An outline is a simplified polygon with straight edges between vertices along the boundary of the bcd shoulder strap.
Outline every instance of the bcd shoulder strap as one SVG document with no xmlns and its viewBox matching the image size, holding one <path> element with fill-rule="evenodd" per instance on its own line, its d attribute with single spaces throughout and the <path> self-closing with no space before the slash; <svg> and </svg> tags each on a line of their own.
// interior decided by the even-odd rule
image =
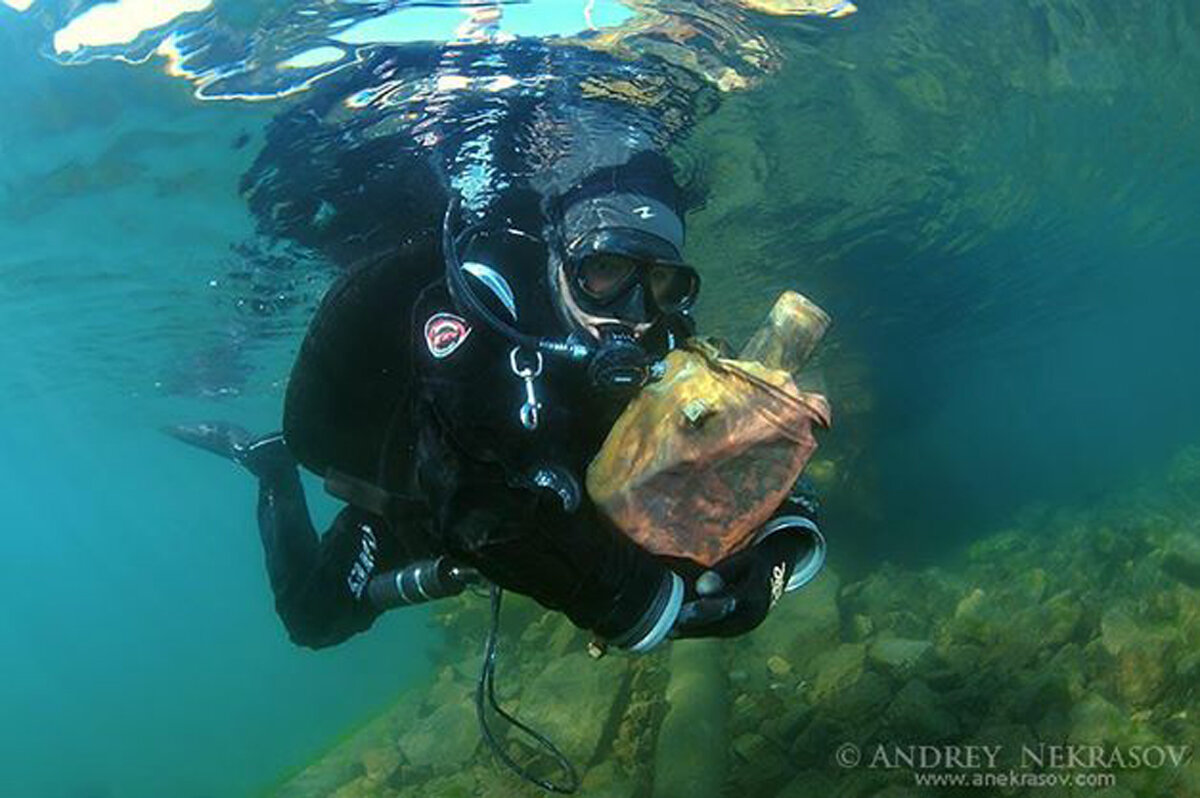
<svg viewBox="0 0 1200 798">
<path fill-rule="evenodd" d="M 398 519 L 418 517 L 427 514 L 428 510 L 425 501 L 390 492 L 375 484 L 341 472 L 331 468 L 327 471 L 324 481 L 325 490 L 330 495 L 347 503 L 383 518 L 394 525 Z"/>
</svg>

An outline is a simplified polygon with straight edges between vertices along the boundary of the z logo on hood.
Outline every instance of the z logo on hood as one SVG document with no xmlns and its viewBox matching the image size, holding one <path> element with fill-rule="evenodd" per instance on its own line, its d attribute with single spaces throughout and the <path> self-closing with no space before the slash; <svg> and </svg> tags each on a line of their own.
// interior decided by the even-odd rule
<svg viewBox="0 0 1200 798">
<path fill-rule="evenodd" d="M 425 339 L 430 352 L 436 359 L 443 359 L 449 356 L 463 344 L 473 330 L 462 318 L 449 313 L 442 312 L 436 314 L 429 318 L 425 325 L 424 330 Z"/>
</svg>

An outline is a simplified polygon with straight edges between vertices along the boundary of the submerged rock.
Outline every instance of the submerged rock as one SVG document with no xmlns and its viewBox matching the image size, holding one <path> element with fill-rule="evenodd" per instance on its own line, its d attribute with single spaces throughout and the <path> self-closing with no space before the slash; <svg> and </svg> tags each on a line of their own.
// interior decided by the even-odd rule
<svg viewBox="0 0 1200 798">
<path fill-rule="evenodd" d="M 903 681 L 916 673 L 926 670 L 936 664 L 936 655 L 931 642 L 924 640 L 911 640 L 899 638 L 882 638 L 871 643 L 867 651 L 871 664 L 886 675 L 899 681 Z"/>
<path fill-rule="evenodd" d="M 1171 654 L 1178 638 L 1178 629 L 1152 625 L 1136 619 L 1123 606 L 1116 606 L 1105 612 L 1101 620 L 1101 644 L 1111 658 L 1110 674 L 1119 697 L 1133 707 L 1146 707 L 1159 698 L 1167 686 L 1175 667 Z"/>
<path fill-rule="evenodd" d="M 792 667 L 790 663 L 782 657 L 776 655 L 768 658 L 766 665 L 768 671 L 770 675 L 776 678 L 787 678 L 792 672 Z"/>
<path fill-rule="evenodd" d="M 1166 574 L 1192 588 L 1200 589 L 1200 537 L 1186 532 L 1179 532 L 1168 541 L 1163 553 L 1162 568 Z"/>
<path fill-rule="evenodd" d="M 816 677 L 812 692 L 813 700 L 819 702 L 826 700 L 840 692 L 850 688 L 863 675 L 866 659 L 866 645 L 859 643 L 847 643 L 823 654 L 815 662 Z"/>
<path fill-rule="evenodd" d="M 425 706 L 432 710 L 447 704 L 456 703 L 470 702 L 474 694 L 476 674 L 469 673 L 465 663 L 458 665 L 449 665 L 442 668 L 439 673 L 437 679 L 429 689 L 425 697 Z M 510 697 L 501 695 L 502 698 Z M 500 686 L 504 686 L 503 680 Z"/>
<path fill-rule="evenodd" d="M 1007 751 L 1061 744 L 1119 746 L 1189 743 L 1200 731 L 1200 569 L 1200 554 L 1184 513 L 1156 513 L 1141 495 L 1113 510 L 1043 511 L 1022 521 L 1023 530 L 981 542 L 958 574 L 884 567 L 842 590 L 831 572 L 780 604 L 757 632 L 736 641 L 711 641 L 713 677 L 729 687 L 728 716 L 685 696 L 671 664 L 685 645 L 678 642 L 649 657 L 590 660 L 577 649 L 583 637 L 555 615 L 532 617 L 516 647 L 504 704 L 556 743 L 585 771 L 581 794 L 601 798 L 649 798 L 660 758 L 688 768 L 687 755 L 663 747 L 664 735 L 705 760 L 705 785 L 726 795 L 784 798 L 918 798 L 899 774 L 838 767 L 834 753 L 848 741 L 865 748 L 877 741 L 998 745 Z M 402 798 L 534 795 L 481 753 L 470 695 L 476 665 L 473 657 L 440 669 L 426 692 L 373 728 L 376 737 L 347 743 L 276 793 L 287 798 Z M 1121 773 L 1118 787 L 1086 794 L 1110 798 L 1153 798 L 1200 795 L 1200 763 L 1169 770 Z M 464 615 L 451 622 L 459 639 L 476 638 L 485 618 Z M 671 711 L 677 702 L 698 711 L 699 717 Z M 694 798 L 705 791 L 689 788 L 669 793 Z M 720 715 L 729 721 L 723 728 L 704 719 Z M 695 746 L 679 728 L 706 739 Z M 724 692 L 699 687 L 698 693 L 709 698 Z M 440 660 L 454 662 L 462 655 L 455 650 Z M 710 742 L 724 753 L 710 756 Z"/>
<path fill-rule="evenodd" d="M 1140 635 L 1137 623 L 1132 616 L 1124 607 L 1116 606 L 1104 612 L 1100 622 L 1101 634 L 1100 640 L 1105 650 L 1113 656 L 1117 656 L 1123 651 L 1136 643 Z"/>
<path fill-rule="evenodd" d="M 789 747 L 801 731 L 813 718 L 815 711 L 813 706 L 801 698 L 797 697 L 790 702 L 782 712 L 768 716 L 767 720 L 762 725 L 763 733 L 781 746 Z"/>
<path fill-rule="evenodd" d="M 1044 606 L 1045 611 L 1044 620 L 1039 630 L 1039 638 L 1043 645 L 1051 646 L 1064 644 L 1073 638 L 1079 630 L 1083 617 L 1083 605 L 1073 591 L 1065 590 L 1051 597 Z"/>
<path fill-rule="evenodd" d="M 405 789 L 399 794 L 405 798 L 426 798 L 426 796 L 437 796 L 437 798 L 476 798 L 479 790 L 479 785 L 474 773 L 466 770 L 433 779 L 421 785 Z"/>
<path fill-rule="evenodd" d="M 556 613 L 546 612 L 527 626 L 520 639 L 521 646 L 529 650 L 543 652 L 549 658 L 563 656 L 571 651 L 584 649 L 584 639 L 582 633 L 570 622 Z"/>
<path fill-rule="evenodd" d="M 894 687 L 888 679 L 872 671 L 867 671 L 850 686 L 842 690 L 821 705 L 820 711 L 849 724 L 869 727 L 874 725 L 879 713 L 885 708 L 894 695 Z"/>
<path fill-rule="evenodd" d="M 885 563 L 873 574 L 861 581 L 848 586 L 843 592 L 842 597 L 848 611 L 853 613 L 849 627 L 851 638 L 860 641 L 874 635 L 919 639 L 928 636 L 933 615 L 929 610 L 939 608 L 945 602 L 953 601 L 959 589 L 945 573 L 936 568 L 921 572 L 907 572 Z"/>
<path fill-rule="evenodd" d="M 840 634 L 841 618 L 838 600 L 840 581 L 832 569 L 826 568 L 817 578 L 800 590 L 783 598 L 749 640 L 745 648 L 762 662 L 777 654 L 794 666 L 801 666 L 837 642 Z"/>
<path fill-rule="evenodd" d="M 999 696 L 997 702 L 1003 709 L 1005 716 L 1012 720 L 1023 723 L 1034 724 L 1045 715 L 1058 711 L 1068 711 L 1072 701 L 1067 675 L 1052 668 L 1042 668 L 1027 674 L 1022 674 L 1022 681 L 1013 685 L 1004 693 Z"/>
<path fill-rule="evenodd" d="M 960 599 L 955 607 L 949 628 L 953 639 L 986 644 L 992 642 L 994 636 L 990 627 L 991 620 L 991 610 L 987 593 L 982 588 L 976 587 Z"/>
<path fill-rule="evenodd" d="M 689 640 L 675 642 L 670 653 L 671 676 L 666 688 L 667 712 L 660 727 L 654 759 L 654 796 L 665 798 L 681 795 L 703 798 L 719 796 L 726 770 L 729 708 L 728 683 L 719 640 Z M 761 715 L 755 719 L 761 723 Z"/>
<path fill-rule="evenodd" d="M 1032 747 L 1036 745 L 1037 740 L 1033 732 L 1029 727 L 1019 724 L 1000 722 L 986 722 L 977 731 L 970 740 L 971 744 L 982 746 L 999 746 L 1002 753 L 997 756 L 1013 757 L 1018 756 L 1024 747 Z"/>
<path fill-rule="evenodd" d="M 1127 736 L 1130 721 L 1120 709 L 1099 694 L 1089 694 L 1071 708 L 1069 715 L 1070 729 L 1069 738 L 1072 743 L 1091 745 L 1118 744 Z"/>
<path fill-rule="evenodd" d="M 587 772 L 582 779 L 580 793 L 591 798 L 634 798 L 637 792 L 637 783 L 610 760 L 601 763 Z"/>
<path fill-rule="evenodd" d="M 307 798 L 318 795 L 331 795 L 342 787 L 355 781 L 365 775 L 365 768 L 362 763 L 354 760 L 341 759 L 337 761 L 321 761 L 307 768 L 273 793 L 274 798 Z"/>
<path fill-rule="evenodd" d="M 551 661 L 522 691 L 519 719 L 553 741 L 568 757 L 581 762 L 591 761 L 595 755 L 603 734 L 626 687 L 629 675 L 629 659 L 617 656 L 594 660 L 581 652 L 566 655 Z"/>
<path fill-rule="evenodd" d="M 921 680 L 912 678 L 897 694 L 886 710 L 885 721 L 889 729 L 900 738 L 916 740 L 929 743 L 951 740 L 961 731 L 957 718 L 943 706 L 942 699 Z"/>
<path fill-rule="evenodd" d="M 1160 634 L 1153 634 L 1143 637 L 1138 646 L 1125 649 L 1116 659 L 1116 683 L 1119 696 L 1131 707 L 1138 708 L 1150 706 L 1164 693 L 1173 670 L 1168 653 L 1173 641 Z"/>
<path fill-rule="evenodd" d="M 473 756 L 481 740 L 474 707 L 466 700 L 446 703 L 421 720 L 399 740 L 399 748 L 409 763 L 418 766 L 428 766 L 440 773 L 458 768 Z"/>
<path fill-rule="evenodd" d="M 830 766 L 836 748 L 848 741 L 859 739 L 862 733 L 851 725 L 823 714 L 816 714 L 813 719 L 796 738 L 790 750 L 790 760 L 793 765 L 799 767 L 823 768 Z"/>
<path fill-rule="evenodd" d="M 853 642 L 860 642 L 864 641 L 874 634 L 875 630 L 874 622 L 870 616 L 862 613 L 858 613 L 852 617 L 850 627 L 851 637 Z"/>
<path fill-rule="evenodd" d="M 836 783 L 823 770 L 805 770 L 794 776 L 780 792 L 776 793 L 775 798 L 813 798 L 813 796 L 830 796 L 836 793 Z"/>
<path fill-rule="evenodd" d="M 743 786 L 753 795 L 767 795 L 790 777 L 790 765 L 782 750 L 772 741 L 760 734 L 746 733 L 733 740 L 731 748 L 734 754 L 746 765 Z M 718 794 L 721 790 L 715 789 L 712 794 Z"/>
</svg>

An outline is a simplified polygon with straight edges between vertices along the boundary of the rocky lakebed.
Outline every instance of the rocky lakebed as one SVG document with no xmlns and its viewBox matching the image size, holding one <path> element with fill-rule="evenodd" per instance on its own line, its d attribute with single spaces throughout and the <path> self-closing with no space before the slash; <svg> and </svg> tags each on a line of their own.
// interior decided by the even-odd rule
<svg viewBox="0 0 1200 798">
<path fill-rule="evenodd" d="M 579 794 L 596 798 L 645 798 L 726 796 L 778 798 L 899 798 L 928 795 L 1083 796 L 1102 798 L 1189 798 L 1200 795 L 1200 766 L 1191 750 L 1200 738 L 1200 446 L 1181 450 L 1165 474 L 1089 508 L 1029 507 L 1008 525 L 947 556 L 939 567 L 909 568 L 884 563 L 851 579 L 839 574 L 836 563 L 802 591 L 784 598 L 764 625 L 746 637 L 724 641 L 679 641 L 647 656 L 588 656 L 588 637 L 560 616 L 518 596 L 505 597 L 496 690 L 501 705 L 555 742 L 575 764 L 583 781 Z M 459 798 L 547 794 L 518 780 L 481 742 L 473 698 L 490 611 L 486 597 L 468 594 L 439 606 L 432 618 L 446 632 L 436 668 L 427 683 L 410 685 L 386 711 L 270 792 L 279 798 Z M 509 736 L 506 745 L 519 762 L 546 764 Z M 556 778 L 552 760 L 539 773 Z"/>
</svg>

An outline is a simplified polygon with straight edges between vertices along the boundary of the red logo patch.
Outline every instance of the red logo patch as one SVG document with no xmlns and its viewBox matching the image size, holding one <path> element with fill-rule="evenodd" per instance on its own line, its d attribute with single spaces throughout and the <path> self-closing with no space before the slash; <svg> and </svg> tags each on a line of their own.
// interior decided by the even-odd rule
<svg viewBox="0 0 1200 798">
<path fill-rule="evenodd" d="M 452 314 L 442 312 L 430 317 L 426 323 L 424 329 L 425 338 L 429 351 L 435 358 L 440 359 L 446 358 L 459 348 L 471 333 L 472 329 L 464 319 Z"/>
</svg>

